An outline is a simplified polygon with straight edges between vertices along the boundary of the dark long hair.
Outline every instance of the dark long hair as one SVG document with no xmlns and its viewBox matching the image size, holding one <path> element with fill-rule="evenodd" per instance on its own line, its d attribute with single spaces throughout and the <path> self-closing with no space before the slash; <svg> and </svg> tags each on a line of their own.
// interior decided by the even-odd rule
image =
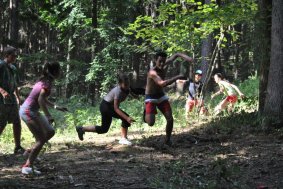
<svg viewBox="0 0 283 189">
<path fill-rule="evenodd" d="M 224 80 L 224 76 L 220 73 L 216 73 L 215 75 L 216 75 L 222 80 Z"/>
<path fill-rule="evenodd" d="M 38 80 L 42 81 L 43 80 L 53 81 L 55 78 L 53 77 L 57 75 L 58 73 L 59 75 L 60 69 L 60 64 L 57 62 L 48 62 L 44 64 L 42 72 L 42 77 Z"/>
</svg>

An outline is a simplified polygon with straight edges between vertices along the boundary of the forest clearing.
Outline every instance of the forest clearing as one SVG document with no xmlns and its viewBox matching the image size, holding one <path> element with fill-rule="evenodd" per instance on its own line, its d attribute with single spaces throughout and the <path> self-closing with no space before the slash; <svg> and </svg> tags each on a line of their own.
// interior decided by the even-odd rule
<svg viewBox="0 0 283 189">
<path fill-rule="evenodd" d="M 283 189 L 283 34 L 283 0 L 93 0 L 1 0 L 0 8 L 0 189 L 53 188 L 166 189 Z"/>
<path fill-rule="evenodd" d="M 1 161 L 0 187 L 5 188 L 132 188 L 281 188 L 283 184 L 281 179 L 283 175 L 283 158 L 282 133 L 275 128 L 267 132 L 259 129 L 257 124 L 249 124 L 249 120 L 256 119 L 255 113 L 237 114 L 209 122 L 203 118 L 195 119 L 193 123 L 184 127 L 179 124 L 173 133 L 173 147 L 163 146 L 163 127 L 155 128 L 144 126 L 134 127 L 129 137 L 133 142 L 132 147 L 118 144 L 117 128 L 110 132 L 107 136 L 92 134 L 87 135 L 85 141 L 79 141 L 74 130 L 66 133 L 59 133 L 53 138 L 40 156 L 40 161 L 35 164 L 44 174 L 37 176 L 26 176 L 19 174 L 21 165 L 25 158 L 20 155 L 16 156 L 7 152 L 0 155 Z M 12 149 L 12 145 L 1 143 L 1 148 Z M 28 132 L 25 137 L 24 144 L 32 138 Z M 26 127 L 24 133 L 28 131 Z"/>
</svg>

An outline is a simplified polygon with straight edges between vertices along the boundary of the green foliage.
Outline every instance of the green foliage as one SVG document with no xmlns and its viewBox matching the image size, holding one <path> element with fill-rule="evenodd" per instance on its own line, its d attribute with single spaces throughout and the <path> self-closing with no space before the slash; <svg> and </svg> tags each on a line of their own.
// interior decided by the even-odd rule
<svg viewBox="0 0 283 189">
<path fill-rule="evenodd" d="M 100 81 L 100 91 L 103 96 L 106 91 L 117 83 L 117 76 L 120 71 L 127 72 L 130 68 L 130 62 L 124 61 L 125 57 L 129 57 L 132 49 L 127 48 L 128 39 L 122 37 L 117 40 L 113 42 L 113 39 L 108 35 L 104 33 L 108 31 L 101 29 L 99 33 L 101 37 L 107 45 L 101 51 L 97 53 L 91 64 L 88 74 L 86 76 L 86 81 Z"/>
<path fill-rule="evenodd" d="M 236 104 L 235 108 L 238 112 L 243 111 L 248 112 L 252 112 L 258 109 L 258 105 L 259 87 L 259 79 L 256 74 L 255 76 L 250 76 L 247 80 L 243 81 L 239 86 L 240 90 L 245 94 L 245 98 L 241 100 Z"/>
<path fill-rule="evenodd" d="M 22 55 L 17 59 L 25 64 L 27 64 L 26 68 L 30 69 L 25 71 L 29 72 L 24 76 L 28 77 L 29 80 L 33 81 L 37 79 L 41 74 L 44 62 L 48 60 L 49 61 L 55 61 L 54 57 L 53 57 L 49 54 L 46 53 L 42 51 L 38 52 L 27 55 Z"/>
<path fill-rule="evenodd" d="M 90 11 L 90 7 L 88 5 L 89 1 L 87 0 L 80 1 L 72 0 L 64 0 L 56 4 L 47 1 L 44 6 L 40 9 L 39 10 L 40 19 L 48 23 L 53 26 L 54 26 L 59 30 L 61 31 L 61 40 L 66 40 L 65 36 L 66 37 L 72 36 L 72 38 L 76 38 L 80 36 L 81 36 L 81 30 L 92 27 L 91 26 L 91 18 L 87 16 L 88 12 Z M 65 35 L 68 34 L 67 36 Z"/>
<path fill-rule="evenodd" d="M 144 41 L 141 47 L 147 46 L 147 50 L 154 50 L 151 48 L 162 48 L 170 53 L 180 51 L 191 53 L 194 51 L 194 47 L 200 44 L 201 39 L 216 31 L 217 32 L 224 30 L 230 35 L 236 38 L 238 34 L 230 27 L 239 23 L 251 21 L 253 19 L 257 9 L 256 1 L 252 0 L 237 0 L 236 2 L 226 3 L 219 5 L 214 1 L 209 4 L 205 4 L 192 0 L 187 0 L 184 7 L 183 5 L 176 3 L 161 3 L 161 4 L 156 11 L 158 16 L 154 17 L 150 16 L 138 16 L 134 23 L 130 24 L 128 28 L 125 30 L 125 34 L 134 35 L 137 39 L 141 39 Z M 219 35 L 215 35 L 216 39 Z"/>
</svg>

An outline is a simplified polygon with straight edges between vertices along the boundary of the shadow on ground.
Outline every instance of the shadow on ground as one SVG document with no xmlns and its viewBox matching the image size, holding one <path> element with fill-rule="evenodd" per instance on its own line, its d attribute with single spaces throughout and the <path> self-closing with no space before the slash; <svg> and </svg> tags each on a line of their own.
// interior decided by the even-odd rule
<svg viewBox="0 0 283 189">
<path fill-rule="evenodd" d="M 250 114 L 243 115 L 233 115 L 229 117 L 224 117 L 193 129 L 188 132 L 175 132 L 173 136 L 173 145 L 170 147 L 163 145 L 164 135 L 157 135 L 137 140 L 135 145 L 128 147 L 118 145 L 115 141 L 106 145 L 98 145 L 94 143 L 87 142 L 60 143 L 53 146 L 51 151 L 42 155 L 40 162 L 36 165 L 42 172 L 42 176 L 24 176 L 20 174 L 20 166 L 24 161 L 23 156 L 5 155 L 0 155 L 0 188 L 102 188 L 120 189 L 125 188 L 145 189 L 154 188 L 244 188 L 283 188 L 283 155 L 282 136 L 274 131 L 267 135 L 258 129 L 253 123 L 256 115 Z"/>
</svg>

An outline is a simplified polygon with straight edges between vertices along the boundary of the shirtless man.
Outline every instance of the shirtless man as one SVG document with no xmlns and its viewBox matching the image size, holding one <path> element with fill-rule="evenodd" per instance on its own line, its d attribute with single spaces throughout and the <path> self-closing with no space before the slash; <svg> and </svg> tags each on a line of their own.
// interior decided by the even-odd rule
<svg viewBox="0 0 283 189">
<path fill-rule="evenodd" d="M 177 53 L 167 59 L 167 54 L 163 52 L 158 52 L 155 56 L 155 67 L 151 68 L 147 75 L 147 81 L 145 93 L 145 121 L 149 126 L 153 126 L 155 122 L 155 114 L 157 114 L 156 106 L 162 113 L 165 117 L 167 122 L 166 127 L 166 133 L 165 144 L 171 145 L 171 135 L 173 128 L 173 119 L 172 112 L 170 104 L 168 100 L 169 99 L 165 94 L 163 88 L 171 84 L 177 80 L 182 78 L 185 76 L 179 75 L 174 77 L 170 79 L 165 80 L 166 73 L 168 68 L 168 65 L 173 62 L 176 58 L 180 57 L 189 62 L 193 62 L 193 59 L 182 53 Z"/>
</svg>

